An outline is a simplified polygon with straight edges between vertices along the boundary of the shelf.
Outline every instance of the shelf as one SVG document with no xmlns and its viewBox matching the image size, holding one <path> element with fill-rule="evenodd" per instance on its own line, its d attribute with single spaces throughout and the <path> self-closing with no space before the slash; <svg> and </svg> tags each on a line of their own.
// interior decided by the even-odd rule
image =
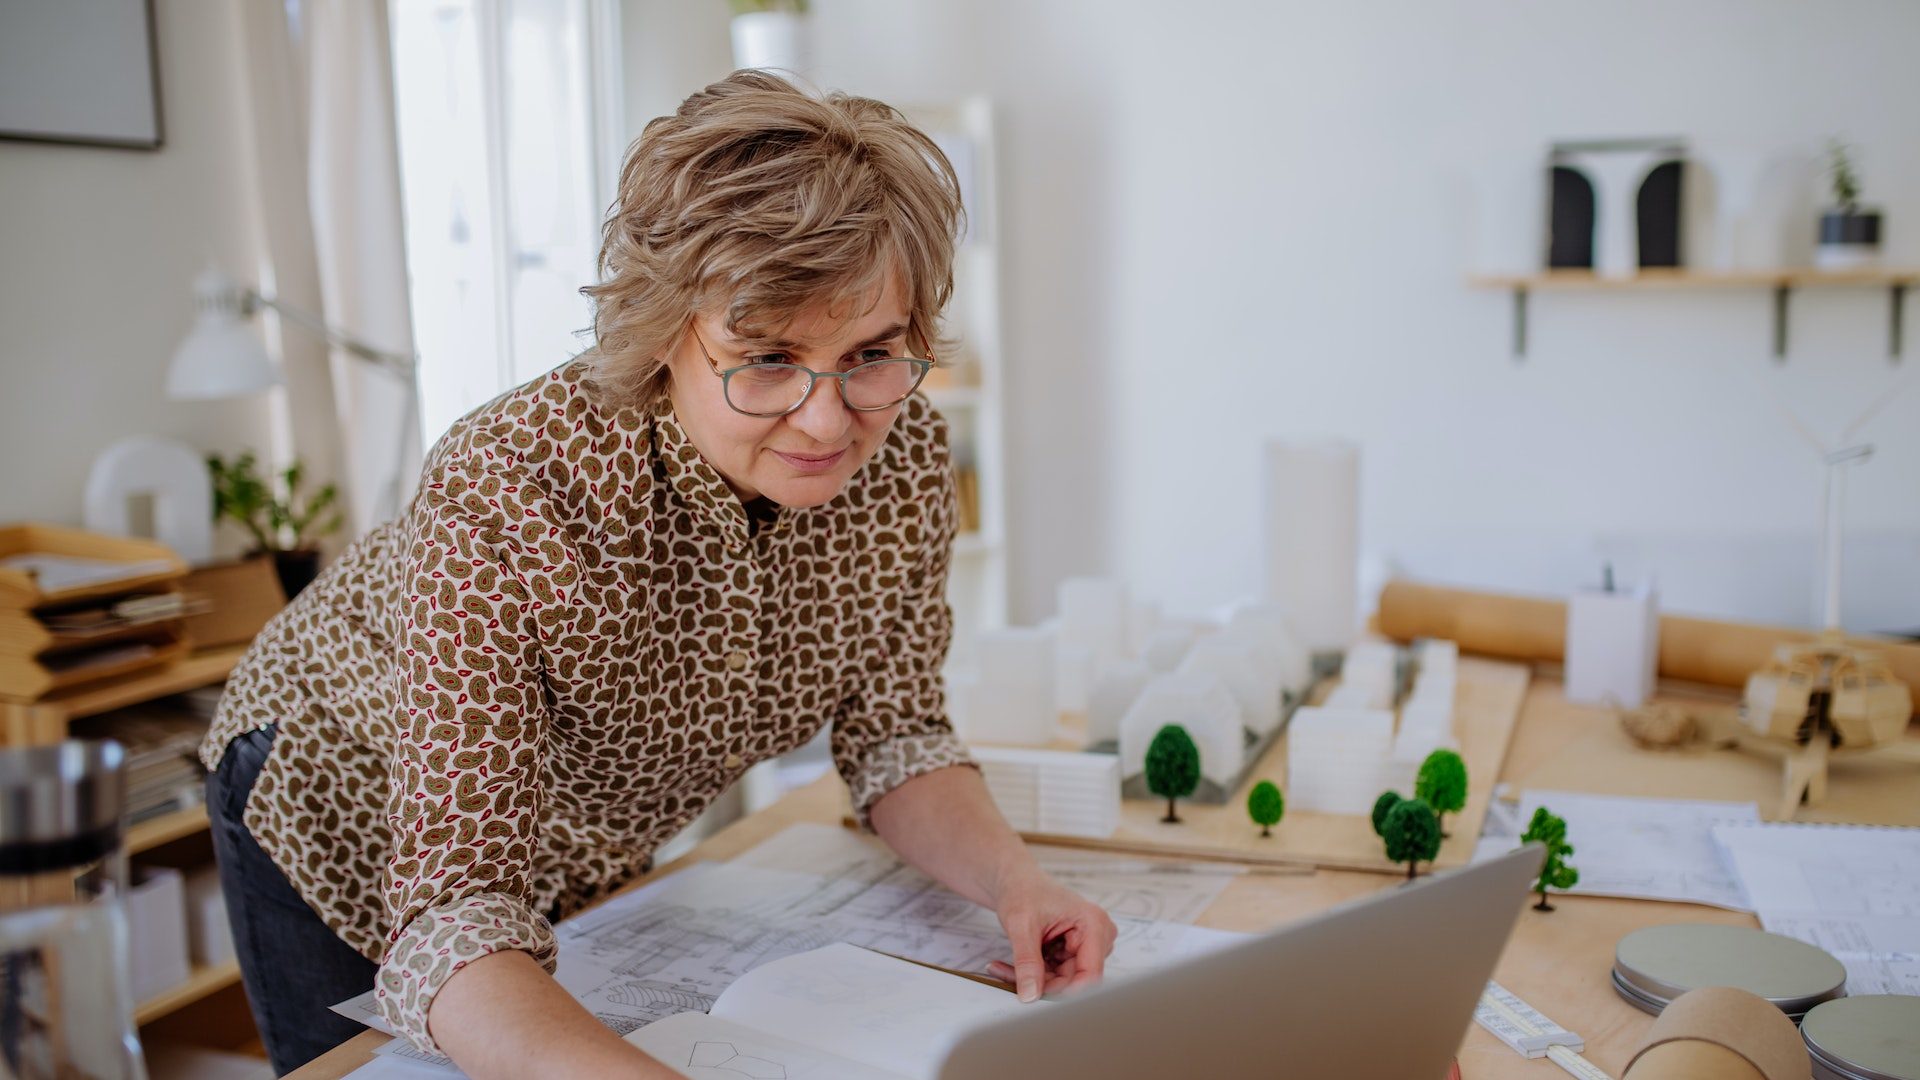
<svg viewBox="0 0 1920 1080">
<path fill-rule="evenodd" d="M 1579 290 L 1601 291 L 1760 288 L 1773 292 L 1773 356 L 1783 361 L 1787 353 L 1788 301 L 1792 290 L 1808 288 L 1885 288 L 1889 294 L 1889 359 L 1897 362 L 1902 353 L 1903 313 L 1906 292 L 1920 282 L 1920 269 L 1867 268 L 1851 270 L 1822 270 L 1807 268 L 1724 272 L 1677 269 L 1647 269 L 1630 276 L 1609 277 L 1587 270 L 1553 270 L 1521 275 L 1477 275 L 1468 277 L 1470 287 L 1509 290 L 1513 298 L 1513 352 L 1517 359 L 1527 355 L 1527 298 L 1532 291 Z"/>
<path fill-rule="evenodd" d="M 211 967 L 194 967 L 186 981 L 138 1005 L 135 1012 L 135 1024 L 145 1025 L 240 982 L 240 971 L 236 960 Z"/>
<path fill-rule="evenodd" d="M 1825 271 L 1812 269 L 1720 272 L 1679 269 L 1645 269 L 1632 276 L 1606 277 L 1587 270 L 1553 270 L 1521 275 L 1479 275 L 1468 278 L 1472 287 L 1507 289 L 1666 289 L 1768 287 L 1904 287 L 1920 284 L 1920 269 L 1870 269 Z"/>
<path fill-rule="evenodd" d="M 125 677 L 93 683 L 35 701 L 4 703 L 46 716 L 55 716 L 68 721 L 142 703 L 156 698 L 197 689 L 225 679 L 246 650 L 244 645 L 194 652 L 172 664 Z"/>
<path fill-rule="evenodd" d="M 204 804 L 153 817 L 132 826 L 127 830 L 125 847 L 128 855 L 136 855 L 178 839 L 204 831 L 209 827 L 209 820 Z"/>
</svg>

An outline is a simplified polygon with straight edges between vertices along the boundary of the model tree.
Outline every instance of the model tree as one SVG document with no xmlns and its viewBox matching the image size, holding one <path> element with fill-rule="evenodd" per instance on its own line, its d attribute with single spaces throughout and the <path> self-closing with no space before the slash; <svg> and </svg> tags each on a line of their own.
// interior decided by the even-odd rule
<svg viewBox="0 0 1920 1080">
<path fill-rule="evenodd" d="M 1200 759 L 1198 749 L 1188 732 L 1180 725 L 1165 725 L 1157 732 L 1148 747 L 1145 762 L 1146 782 L 1151 793 L 1168 799 L 1168 811 L 1163 823 L 1179 823 L 1175 800 L 1191 795 L 1197 787 L 1200 776 Z"/>
<path fill-rule="evenodd" d="M 1574 848 L 1566 842 L 1566 822 L 1543 807 L 1538 807 L 1531 819 L 1528 828 L 1520 838 L 1522 843 L 1539 842 L 1546 848 L 1546 858 L 1536 886 L 1541 898 L 1534 908 L 1539 911 L 1555 910 L 1548 900 L 1548 888 L 1567 890 L 1579 881 L 1578 870 L 1564 862 L 1565 857 L 1574 853 Z"/>
<path fill-rule="evenodd" d="M 1415 796 L 1426 801 L 1440 815 L 1443 839 L 1449 837 L 1444 825 L 1444 815 L 1464 809 L 1468 788 L 1468 775 L 1464 761 L 1458 753 L 1449 749 L 1441 749 L 1433 752 L 1425 759 L 1418 772 L 1415 784 Z"/>
<path fill-rule="evenodd" d="M 1248 796 L 1248 812 L 1253 822 L 1261 826 L 1261 836 L 1268 839 L 1271 835 L 1271 826 L 1280 822 L 1284 815 L 1285 806 L 1282 792 L 1272 781 L 1262 780 L 1253 787 Z"/>
<path fill-rule="evenodd" d="M 1408 866 L 1408 882 L 1414 879 L 1419 861 L 1430 861 L 1438 854 L 1441 840 L 1440 828 L 1437 816 L 1429 804 L 1418 798 L 1399 800 L 1386 815 L 1382 830 L 1387 858 L 1394 862 L 1405 862 Z"/>
<path fill-rule="evenodd" d="M 1403 801 L 1403 797 L 1396 792 L 1390 790 L 1382 793 L 1376 801 L 1371 812 L 1371 822 L 1376 835 L 1384 837 L 1385 833 L 1385 825 L 1387 817 L 1396 805 Z"/>
</svg>

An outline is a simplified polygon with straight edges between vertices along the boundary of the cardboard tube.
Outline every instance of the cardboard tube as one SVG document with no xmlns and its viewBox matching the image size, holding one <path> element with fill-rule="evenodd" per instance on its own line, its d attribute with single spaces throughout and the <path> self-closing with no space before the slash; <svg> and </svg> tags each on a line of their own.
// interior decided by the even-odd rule
<svg viewBox="0 0 1920 1080">
<path fill-rule="evenodd" d="M 1707 987 L 1690 991 L 1674 999 L 1658 1017 L 1639 1051 L 1629 1063 L 1624 1077 L 1631 1080 L 1811 1080 L 1811 1060 L 1797 1027 L 1778 1007 L 1750 992 L 1730 987 Z M 1718 1054 L 1706 1046 L 1728 1052 Z"/>
<path fill-rule="evenodd" d="M 1530 662 L 1559 662 L 1564 659 L 1566 604 L 1558 599 L 1480 592 L 1395 580 L 1382 590 L 1376 622 L 1381 634 L 1403 641 L 1419 637 L 1443 638 L 1457 641 L 1463 651 Z M 1807 630 L 1670 615 L 1661 616 L 1658 673 L 1666 678 L 1731 687 L 1744 687 L 1747 677 L 1767 663 L 1778 646 L 1813 640 L 1817 634 Z M 1848 644 L 1874 651 L 1886 660 L 1893 675 L 1906 683 L 1920 702 L 1920 645 L 1880 638 L 1848 637 Z"/>
<path fill-rule="evenodd" d="M 1761 1071 L 1737 1053 L 1716 1044 L 1698 1040 L 1676 1040 L 1650 1048 L 1635 1058 L 1632 1068 L 1626 1075 L 1627 1080 L 1768 1080 Z"/>
</svg>

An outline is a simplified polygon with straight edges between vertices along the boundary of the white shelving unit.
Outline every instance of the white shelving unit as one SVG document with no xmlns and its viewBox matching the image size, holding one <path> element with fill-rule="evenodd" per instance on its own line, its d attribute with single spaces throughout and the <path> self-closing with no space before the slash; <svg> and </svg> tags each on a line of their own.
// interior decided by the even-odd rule
<svg viewBox="0 0 1920 1080">
<path fill-rule="evenodd" d="M 991 103 L 978 95 L 942 104 L 905 108 L 908 118 L 940 145 L 959 175 L 968 217 L 967 230 L 956 253 L 954 294 L 944 323 L 944 336 L 958 341 L 942 372 L 930 377 L 926 395 L 949 422 L 956 470 L 972 473 L 977 525 L 956 539 L 948 590 L 955 622 L 950 668 L 968 664 L 978 631 L 1005 625 L 1007 614 L 1006 506 L 1002 349 L 1000 330 L 999 216 L 995 190 L 996 148 Z"/>
<path fill-rule="evenodd" d="M 944 104 L 903 108 L 908 118 L 942 147 L 959 175 L 968 218 L 966 234 L 956 252 L 954 294 L 943 324 L 943 337 L 957 341 L 921 390 L 948 421 L 956 468 L 973 472 L 978 526 L 956 537 L 948 588 L 955 623 L 948 669 L 968 666 L 979 630 L 1005 626 L 1007 615 L 1006 506 L 997 206 L 995 188 L 995 142 L 990 101 L 983 97 L 970 97 Z M 741 786 L 741 809 L 752 813 L 831 768 L 826 731 L 808 745 L 750 769 Z M 708 828 L 732 818 L 736 808 L 708 812 L 714 821 L 698 823 L 656 856 L 663 859 L 692 844 Z"/>
</svg>

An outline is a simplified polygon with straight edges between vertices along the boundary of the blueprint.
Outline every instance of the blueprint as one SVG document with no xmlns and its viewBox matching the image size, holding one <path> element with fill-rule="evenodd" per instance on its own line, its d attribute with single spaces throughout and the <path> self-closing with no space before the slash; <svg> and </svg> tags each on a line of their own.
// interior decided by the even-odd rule
<svg viewBox="0 0 1920 1080">
<path fill-rule="evenodd" d="M 996 916 L 907 867 L 885 847 L 838 828 L 796 825 L 730 863 L 701 863 L 558 924 L 558 981 L 604 1023 L 623 1035 L 678 1013 L 703 1012 L 740 976 L 768 962 L 841 942 L 956 971 L 982 973 L 990 961 L 1012 959 Z M 1169 870 L 1133 860 L 1104 864 L 1098 859 L 1072 855 L 1048 867 L 1070 886 L 1109 909 L 1119 930 L 1107 977 L 1122 978 L 1232 943 L 1243 935 L 1181 924 L 1168 918 L 1192 919 L 1235 878 L 1233 869 Z M 339 1004 L 334 1011 L 388 1032 L 367 995 Z M 442 1066 L 442 1075 L 452 1074 L 451 1062 L 395 1048 L 384 1057 L 408 1057 L 408 1068 Z"/>
<path fill-rule="evenodd" d="M 1848 994 L 1885 993 L 1920 994 L 1920 830 L 1853 826 L 1770 824 L 1716 827 L 1715 837 L 1743 882 L 1764 929 L 1807 942 L 1831 952 L 1848 970 Z"/>
<path fill-rule="evenodd" d="M 1579 880 L 1569 893 L 1700 903 L 1741 911 L 1752 911 L 1740 882 L 1714 842 L 1715 826 L 1756 823 L 1760 820 L 1754 803 L 1634 798 L 1529 789 L 1516 804 L 1497 799 L 1492 802 L 1474 858 L 1476 862 L 1514 850 L 1536 807 L 1544 806 L 1567 822 L 1567 838 L 1576 851 L 1568 861 L 1579 870 Z"/>
</svg>

